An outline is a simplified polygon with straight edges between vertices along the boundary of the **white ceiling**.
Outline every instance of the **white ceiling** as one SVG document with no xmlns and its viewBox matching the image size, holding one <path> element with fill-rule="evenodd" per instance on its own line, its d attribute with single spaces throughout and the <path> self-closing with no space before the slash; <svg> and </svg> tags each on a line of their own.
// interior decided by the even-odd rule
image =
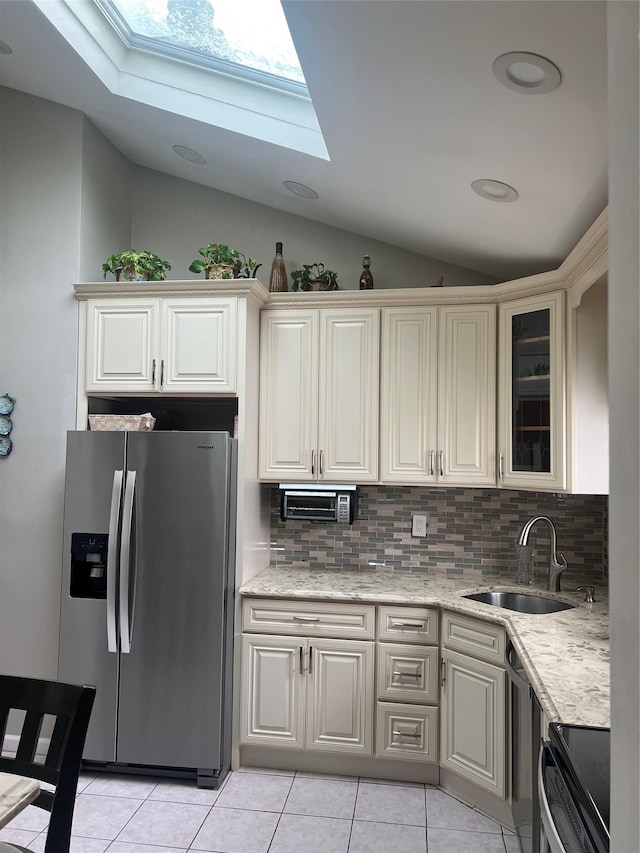
<svg viewBox="0 0 640 853">
<path fill-rule="evenodd" d="M 30 0 L 0 0 L 0 38 L 14 50 L 10 56 L 0 54 L 0 84 L 80 109 L 132 162 L 248 199 L 505 279 L 556 268 L 607 204 L 606 23 L 605 3 L 597 0 L 495 0 L 287 0 L 283 3 L 330 157 L 329 162 L 176 115 L 110 93 Z M 493 59 L 508 51 L 528 51 L 546 56 L 561 69 L 562 84 L 547 95 L 525 95 L 501 85 L 492 74 Z M 515 203 L 496 203 L 479 198 L 469 187 L 478 178 L 501 180 L 516 188 L 520 197 Z M 317 201 L 295 197 L 282 186 L 284 179 L 302 182 L 320 193 Z M 207 159 L 206 167 L 189 163 L 171 151 L 174 143 L 193 148 Z"/>
</svg>

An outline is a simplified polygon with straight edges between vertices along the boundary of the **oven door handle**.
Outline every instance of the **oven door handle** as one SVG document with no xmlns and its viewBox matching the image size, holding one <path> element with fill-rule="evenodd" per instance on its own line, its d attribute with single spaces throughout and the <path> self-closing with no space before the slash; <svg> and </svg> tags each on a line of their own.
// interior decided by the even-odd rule
<svg viewBox="0 0 640 853">
<path fill-rule="evenodd" d="M 529 698 L 531 698 L 532 690 L 531 686 L 524 669 L 515 669 L 512 662 L 512 655 L 517 655 L 512 641 L 509 639 L 506 646 L 505 667 L 508 675 L 513 684 L 521 691 L 525 692 Z"/>
<path fill-rule="evenodd" d="M 550 849 L 550 853 L 567 853 L 558 833 L 551 812 L 547 798 L 544 776 L 545 761 L 545 757 L 549 750 L 549 746 L 543 742 L 539 753 L 538 768 L 538 790 L 540 809 L 540 815 L 544 829 L 546 840 Z"/>
</svg>

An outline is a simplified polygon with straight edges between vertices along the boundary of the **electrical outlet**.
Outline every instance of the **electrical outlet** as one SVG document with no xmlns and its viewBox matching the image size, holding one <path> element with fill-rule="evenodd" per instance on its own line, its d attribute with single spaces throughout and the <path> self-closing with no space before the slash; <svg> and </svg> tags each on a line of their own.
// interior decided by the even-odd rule
<svg viewBox="0 0 640 853">
<path fill-rule="evenodd" d="M 412 537 L 423 537 L 427 535 L 427 515 L 412 515 Z"/>
</svg>

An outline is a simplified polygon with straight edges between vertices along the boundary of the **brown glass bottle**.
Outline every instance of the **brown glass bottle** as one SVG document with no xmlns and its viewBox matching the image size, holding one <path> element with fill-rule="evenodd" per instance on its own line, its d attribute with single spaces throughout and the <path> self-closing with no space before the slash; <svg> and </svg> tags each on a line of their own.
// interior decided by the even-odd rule
<svg viewBox="0 0 640 853">
<path fill-rule="evenodd" d="M 374 282 L 372 274 L 370 270 L 370 257 L 366 254 L 363 258 L 363 268 L 360 276 L 359 285 L 359 289 L 373 289 L 374 286 Z"/>
<path fill-rule="evenodd" d="M 269 292 L 284 292 L 288 291 L 288 283 L 286 270 L 284 262 L 282 249 L 283 245 L 281 241 L 276 243 L 275 255 L 272 264 L 269 282 Z"/>
</svg>

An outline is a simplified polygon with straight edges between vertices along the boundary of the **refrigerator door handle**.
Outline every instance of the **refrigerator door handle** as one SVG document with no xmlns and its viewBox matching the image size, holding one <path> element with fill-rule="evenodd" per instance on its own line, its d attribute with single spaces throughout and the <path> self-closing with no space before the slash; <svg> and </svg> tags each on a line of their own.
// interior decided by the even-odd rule
<svg viewBox="0 0 640 853">
<path fill-rule="evenodd" d="M 117 653 L 118 649 L 116 617 L 117 575 L 117 552 L 118 528 L 120 515 L 123 475 L 123 470 L 114 470 L 110 511 L 107 558 L 107 648 L 109 653 Z"/>
<path fill-rule="evenodd" d="M 130 563 L 134 497 L 135 493 L 136 472 L 128 469 L 125 484 L 120 555 L 119 622 L 120 628 L 120 648 L 122 653 L 127 654 L 131 652 L 131 630 L 129 594 L 130 584 Z"/>
</svg>

